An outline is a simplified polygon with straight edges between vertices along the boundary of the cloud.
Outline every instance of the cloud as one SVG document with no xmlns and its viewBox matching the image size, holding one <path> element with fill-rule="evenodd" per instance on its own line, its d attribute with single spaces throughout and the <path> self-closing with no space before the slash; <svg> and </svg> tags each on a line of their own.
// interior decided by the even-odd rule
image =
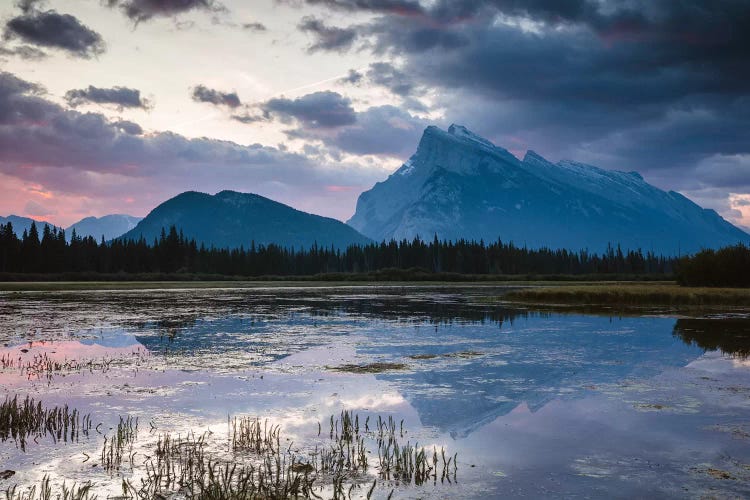
<svg viewBox="0 0 750 500">
<path fill-rule="evenodd" d="M 332 146 L 350 154 L 361 155 L 380 155 L 406 159 L 413 153 L 425 128 L 432 123 L 413 116 L 406 111 L 394 106 L 376 106 L 356 114 L 356 123 L 342 128 L 331 135 L 316 135 L 314 131 L 296 131 L 297 136 L 311 138 L 316 138 L 328 146 Z"/>
<path fill-rule="evenodd" d="M 143 131 L 142 127 L 138 124 L 134 122 L 125 120 L 121 120 L 119 121 L 113 122 L 113 126 L 123 132 L 132 135 L 142 135 Z"/>
<path fill-rule="evenodd" d="M 121 110 L 124 108 L 136 108 L 147 109 L 151 107 L 150 102 L 142 97 L 139 90 L 130 88 L 117 86 L 110 88 L 102 88 L 91 86 L 84 89 L 74 89 L 69 91 L 65 94 L 65 98 L 70 106 L 75 107 L 89 103 L 104 104 L 112 104 Z"/>
<path fill-rule="evenodd" d="M 379 155 L 406 158 L 413 152 L 425 127 L 430 123 L 394 106 L 381 106 L 371 107 L 363 111 L 355 111 L 349 98 L 333 91 L 323 91 L 305 95 L 296 99 L 279 98 L 270 100 L 258 105 L 254 113 L 250 112 L 244 117 L 233 117 L 241 121 L 254 122 L 262 120 L 275 120 L 293 127 L 285 131 L 287 137 L 309 141 L 320 141 L 329 148 L 328 154 L 335 155 L 344 152 L 356 155 Z"/>
<path fill-rule="evenodd" d="M 20 9 L 24 13 L 28 13 L 32 11 L 37 9 L 45 4 L 46 4 L 46 0 L 19 0 L 15 2 L 16 7 Z"/>
<path fill-rule="evenodd" d="M 415 90 L 416 84 L 411 76 L 397 68 L 389 62 L 377 62 L 371 64 L 367 72 L 367 76 L 370 81 L 375 84 L 389 89 L 394 94 L 403 97 L 410 97 Z"/>
<path fill-rule="evenodd" d="M 249 23 L 244 23 L 241 25 L 243 29 L 248 31 L 255 32 L 263 32 L 267 31 L 267 27 L 262 23 L 258 22 L 247 22 Z"/>
<path fill-rule="evenodd" d="M 366 84 L 382 87 L 386 89 L 399 99 L 401 107 L 420 113 L 427 113 L 431 110 L 419 99 L 426 93 L 426 89 L 411 76 L 391 63 L 386 61 L 371 63 L 366 73 L 351 69 L 346 77 L 339 79 L 339 83 L 361 87 Z"/>
<path fill-rule="evenodd" d="M 0 56 L 16 56 L 26 60 L 35 61 L 41 60 L 47 57 L 47 54 L 43 51 L 31 46 L 26 45 L 22 45 L 13 48 L 9 48 L 0 46 Z"/>
<path fill-rule="evenodd" d="M 298 29 L 303 32 L 312 34 L 315 40 L 308 48 L 308 52 L 325 51 L 344 51 L 350 49 L 358 35 L 356 28 L 341 28 L 327 25 L 323 21 L 311 16 L 305 16 L 298 25 Z"/>
<path fill-rule="evenodd" d="M 342 83 L 354 85 L 357 85 L 361 83 L 364 77 L 362 73 L 356 70 L 350 69 L 347 75 L 339 80 Z"/>
<path fill-rule="evenodd" d="M 0 72 L 0 176 L 16 179 L 29 185 L 37 185 L 59 197 L 81 197 L 98 200 L 97 204 L 115 210 L 136 210 L 143 214 L 168 197 L 188 189 L 215 191 L 227 188 L 255 192 L 304 209 L 322 211 L 327 215 L 343 218 L 351 214 L 357 193 L 333 193 L 324 190 L 327 185 L 352 185 L 364 190 L 383 174 L 378 168 L 343 162 L 335 165 L 311 160 L 304 155 L 258 144 L 242 145 L 233 142 L 201 138 L 190 139 L 168 131 L 144 133 L 137 124 L 125 121 L 113 121 L 98 113 L 84 113 L 63 107 L 47 99 L 43 88 L 6 72 Z M 129 199 L 137 199 L 133 204 L 125 204 Z"/>
<path fill-rule="evenodd" d="M 389 13 L 403 15 L 414 15 L 423 14 L 424 10 L 420 3 L 414 0 L 307 0 L 304 2 L 310 5 L 324 6 L 335 10 L 354 11 L 365 11 L 377 13 Z"/>
<path fill-rule="evenodd" d="M 219 106 L 226 106 L 230 108 L 237 108 L 242 104 L 236 92 L 223 92 L 208 88 L 203 85 L 197 85 L 192 92 L 192 99 L 197 102 L 209 103 Z"/>
<path fill-rule="evenodd" d="M 27 43 L 39 46 L 64 50 L 77 57 L 88 58 L 102 54 L 105 50 L 105 43 L 100 35 L 83 24 L 74 16 L 67 14 L 60 14 L 53 10 L 42 12 L 32 10 L 8 21 L 5 28 L 4 35 L 5 40 L 20 39 Z"/>
<path fill-rule="evenodd" d="M 45 217 L 57 214 L 56 210 L 49 208 L 45 206 L 40 203 L 33 200 L 29 200 L 26 204 L 24 210 L 25 214 L 34 217 Z"/>
<path fill-rule="evenodd" d="M 149 20 L 155 17 L 172 17 L 193 10 L 204 10 L 210 12 L 222 12 L 227 10 L 222 4 L 213 0 L 106 0 L 107 5 L 111 8 L 119 7 L 125 15 L 136 23 Z"/>
<path fill-rule="evenodd" d="M 356 120 L 356 114 L 351 105 L 351 100 L 338 93 L 330 91 L 322 91 L 309 94 L 296 99 L 278 98 L 271 99 L 260 106 L 265 116 L 276 115 L 283 123 L 288 123 L 293 120 L 297 121 L 307 128 L 333 128 L 353 124 Z"/>
</svg>

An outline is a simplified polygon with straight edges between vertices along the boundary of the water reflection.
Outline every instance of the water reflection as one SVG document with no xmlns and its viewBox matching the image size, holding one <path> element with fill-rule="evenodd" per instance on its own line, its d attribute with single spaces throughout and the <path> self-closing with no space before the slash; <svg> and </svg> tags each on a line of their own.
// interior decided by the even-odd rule
<svg viewBox="0 0 750 500">
<path fill-rule="evenodd" d="M 306 369 L 322 370 L 342 364 L 391 363 L 405 365 L 407 369 L 378 374 L 377 378 L 394 385 L 417 411 L 423 424 L 464 437 L 485 423 L 525 403 L 533 412 L 551 400 L 577 398 L 590 392 L 592 387 L 630 378 L 652 376 L 667 368 L 684 366 L 701 354 L 701 349 L 672 336 L 675 319 L 658 317 L 614 317 L 565 314 L 548 314 L 471 304 L 451 296 L 440 296 L 433 303 L 421 297 L 408 298 L 388 295 L 367 296 L 307 297 L 288 297 L 274 305 L 265 300 L 256 301 L 240 315 L 213 319 L 197 319 L 178 328 L 171 324 L 165 331 L 161 324 L 144 324 L 136 339 L 152 352 L 169 357 L 171 366 L 193 366 L 219 370 L 262 367 L 268 369 L 294 365 L 284 360 L 302 352 L 320 352 L 325 354 L 308 360 Z M 335 344 L 338 353 L 350 350 L 348 357 L 336 359 L 316 349 Z"/>
<path fill-rule="evenodd" d="M 674 326 L 674 335 L 680 338 L 685 342 L 697 346 L 706 351 L 719 350 L 726 354 L 743 358 L 750 356 L 750 317 L 735 317 L 729 316 L 718 318 L 682 318 L 677 320 Z"/>
</svg>

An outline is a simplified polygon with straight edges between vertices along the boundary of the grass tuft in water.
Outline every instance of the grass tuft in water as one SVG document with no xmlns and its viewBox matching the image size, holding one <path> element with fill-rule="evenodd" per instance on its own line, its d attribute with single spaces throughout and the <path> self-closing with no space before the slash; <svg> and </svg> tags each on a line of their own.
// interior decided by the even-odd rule
<svg viewBox="0 0 750 500">
<path fill-rule="evenodd" d="M 123 459 L 127 458 L 129 464 L 132 469 L 135 455 L 133 451 L 133 445 L 137 437 L 138 431 L 138 417 L 134 418 L 130 416 L 124 418 L 120 416 L 118 425 L 114 433 L 109 437 L 105 435 L 101 456 L 101 463 L 106 472 L 113 474 L 122 468 Z"/>
<path fill-rule="evenodd" d="M 19 491 L 17 486 L 8 487 L 5 491 L 5 500 L 96 500 L 97 496 L 92 494 L 91 490 L 93 486 L 91 482 L 87 482 L 81 485 L 74 484 L 69 488 L 64 482 L 54 494 L 50 480 L 48 476 L 44 476 L 38 486 L 34 485 L 27 489 Z"/>
<path fill-rule="evenodd" d="M 17 395 L 12 398 L 6 398 L 0 406 L 0 441 L 14 440 L 24 452 L 29 439 L 36 442 L 40 438 L 50 436 L 56 442 L 73 442 L 78 440 L 80 432 L 87 436 L 92 426 L 90 416 L 81 414 L 77 409 L 71 409 L 66 405 L 49 408 L 43 407 L 41 403 L 27 396 L 24 400 L 19 400 Z"/>
</svg>

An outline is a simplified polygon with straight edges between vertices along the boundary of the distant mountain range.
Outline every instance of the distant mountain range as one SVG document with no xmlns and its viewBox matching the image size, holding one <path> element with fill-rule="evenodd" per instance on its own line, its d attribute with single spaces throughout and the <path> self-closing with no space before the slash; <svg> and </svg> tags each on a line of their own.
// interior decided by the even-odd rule
<svg viewBox="0 0 750 500">
<path fill-rule="evenodd" d="M 87 217 L 73 224 L 66 229 L 66 236 L 69 241 L 72 236 L 73 229 L 78 236 L 84 237 L 91 236 L 98 241 L 102 238 L 106 241 L 116 238 L 122 235 L 135 227 L 143 218 L 122 214 L 114 214 L 100 217 Z"/>
<path fill-rule="evenodd" d="M 88 217 L 65 229 L 69 240 L 74 228 L 78 235 L 110 240 L 119 237 L 130 239 L 144 238 L 150 243 L 173 224 L 187 236 L 209 247 L 226 248 L 274 243 L 284 247 L 307 248 L 313 245 L 341 248 L 351 245 L 394 239 L 459 239 L 512 242 L 519 246 L 559 248 L 604 252 L 610 244 L 670 256 L 750 241 L 750 235 L 724 220 L 714 210 L 704 209 L 677 192 L 666 192 L 649 184 L 636 172 L 613 171 L 570 161 L 552 163 L 530 150 L 521 161 L 504 149 L 456 124 L 445 131 L 431 125 L 425 130 L 414 155 L 385 180 L 359 196 L 355 213 L 347 225 L 337 220 L 306 213 L 258 195 L 226 191 L 213 195 L 187 191 L 159 205 L 143 219 L 126 215 Z M 30 227 L 32 219 L 12 215 L 0 218 L 0 223 L 12 222 L 18 236 Z M 40 232 L 46 222 L 37 222 Z"/>
<path fill-rule="evenodd" d="M 750 236 L 722 218 L 713 210 L 703 209 L 679 193 L 663 191 L 649 184 L 636 172 L 611 171 L 580 163 L 564 161 L 554 164 L 530 150 L 522 161 L 504 149 L 458 125 L 451 125 L 447 132 L 431 125 L 425 130 L 415 154 L 400 168 L 386 179 L 360 195 L 354 216 L 347 223 L 375 241 L 418 237 L 430 240 L 436 233 L 440 239 L 468 239 L 513 242 L 520 246 L 583 249 L 600 252 L 612 245 L 670 255 L 750 241 Z"/>
<path fill-rule="evenodd" d="M 30 229 L 32 222 L 35 222 L 41 237 L 42 230 L 46 224 L 52 228 L 57 227 L 50 223 L 43 221 L 39 221 L 26 217 L 14 215 L 10 215 L 6 217 L 0 216 L 0 225 L 5 225 L 9 222 L 11 223 L 15 234 L 20 238 L 24 232 Z"/>
<path fill-rule="evenodd" d="M 123 234 L 134 227 L 142 219 L 137 217 L 121 214 L 115 214 L 98 217 L 87 217 L 73 224 L 65 229 L 67 241 L 70 241 L 74 228 L 77 236 L 86 237 L 90 236 L 94 238 L 98 241 L 103 237 L 107 241 L 117 237 Z M 0 224 L 6 225 L 10 221 L 18 238 L 22 236 L 24 232 L 30 229 L 32 222 L 35 222 L 41 237 L 44 226 L 47 225 L 54 229 L 56 226 L 48 222 L 35 220 L 27 217 L 12 215 L 6 217 L 0 216 Z"/>
<path fill-rule="evenodd" d="M 306 213 L 258 195 L 226 191 L 213 195 L 191 191 L 183 193 L 159 205 L 131 230 L 122 235 L 122 239 L 137 240 L 143 237 L 150 243 L 160 237 L 162 229 L 173 225 L 182 230 L 185 236 L 205 245 L 220 248 L 250 247 L 252 243 L 266 245 L 273 243 L 283 246 L 308 249 L 314 244 L 325 247 L 345 248 L 353 244 L 367 244 L 370 240 L 342 222 L 337 220 Z"/>
</svg>

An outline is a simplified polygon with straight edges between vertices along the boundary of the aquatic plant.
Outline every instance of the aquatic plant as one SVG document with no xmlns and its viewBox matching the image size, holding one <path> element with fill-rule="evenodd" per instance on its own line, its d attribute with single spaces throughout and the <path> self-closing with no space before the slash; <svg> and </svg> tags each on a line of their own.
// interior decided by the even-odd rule
<svg viewBox="0 0 750 500">
<path fill-rule="evenodd" d="M 92 494 L 91 490 L 93 486 L 91 482 L 87 482 L 81 485 L 73 484 L 70 488 L 63 482 L 58 491 L 53 493 L 51 482 L 49 477 L 45 475 L 38 486 L 34 485 L 27 489 L 19 491 L 16 485 L 10 487 L 5 490 L 5 500 L 96 500 L 97 496 Z"/>
<path fill-rule="evenodd" d="M 28 396 L 20 402 L 17 395 L 12 398 L 6 397 L 4 401 L 0 406 L 0 441 L 6 441 L 12 439 L 17 442 L 22 451 L 25 451 L 28 440 L 32 439 L 36 442 L 39 438 L 50 436 L 56 442 L 77 441 L 80 433 L 87 435 L 92 426 L 90 415 L 83 415 L 76 409 L 71 409 L 66 405 L 49 408 L 43 407 L 41 402 L 36 401 Z"/>
<path fill-rule="evenodd" d="M 108 473 L 112 474 L 121 468 L 124 457 L 127 457 L 129 463 L 132 469 L 134 461 L 133 445 L 137 437 L 138 431 L 138 417 L 134 418 L 130 416 L 124 418 L 120 416 L 118 425 L 115 431 L 111 437 L 105 436 L 101 456 L 101 462 L 102 466 Z"/>
<path fill-rule="evenodd" d="M 324 495 L 334 499 L 350 498 L 356 490 L 370 499 L 379 481 L 418 485 L 431 481 L 455 482 L 457 470 L 457 455 L 447 456 L 442 448 L 429 450 L 400 441 L 406 433 L 402 424 L 391 417 L 385 419 L 379 416 L 371 429 L 369 416 L 362 422 L 358 414 L 343 410 L 339 416 L 330 416 L 330 430 L 324 443 L 307 452 L 292 451 L 292 445 L 282 448 L 281 443 L 286 441 L 279 426 L 250 416 L 228 418 L 228 442 L 223 449 L 231 454 L 223 453 L 209 431 L 198 436 L 191 432 L 186 435 L 160 434 L 151 458 L 145 462 L 145 471 L 138 484 L 124 480 L 127 497 L 141 499 L 166 497 L 177 492 L 189 499 L 261 499 L 320 498 Z M 376 479 L 370 473 L 368 442 L 378 443 L 378 462 L 375 466 Z M 318 423 L 318 437 L 322 430 Z"/>
<path fill-rule="evenodd" d="M 36 354 L 30 359 L 25 359 L 21 356 L 16 357 L 9 352 L 0 356 L 0 369 L 6 370 L 11 369 L 18 369 L 22 376 L 26 376 L 30 380 L 38 380 L 45 379 L 50 383 L 56 374 L 75 373 L 107 373 L 116 362 L 130 362 L 130 360 L 123 360 L 112 358 L 107 358 L 92 360 L 57 360 L 50 358 L 48 353 Z M 138 351 L 133 353 L 136 359 L 135 364 L 139 365 L 147 353 Z"/>
</svg>

